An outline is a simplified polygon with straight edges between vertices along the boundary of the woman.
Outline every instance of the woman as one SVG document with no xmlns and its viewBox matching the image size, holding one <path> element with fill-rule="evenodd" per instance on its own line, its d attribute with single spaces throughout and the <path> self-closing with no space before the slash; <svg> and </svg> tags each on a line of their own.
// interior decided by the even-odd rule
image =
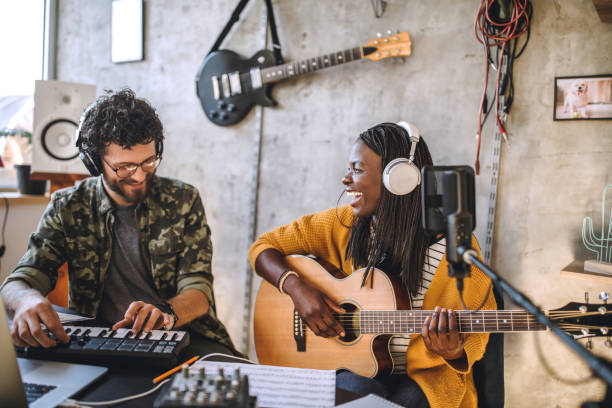
<svg viewBox="0 0 612 408">
<path fill-rule="evenodd" d="M 440 245 L 421 228 L 420 185 L 407 195 L 394 195 L 384 187 L 382 178 L 384 166 L 398 157 L 410 157 L 411 139 L 406 127 L 391 123 L 382 123 L 362 133 L 352 147 L 347 172 L 342 180 L 346 193 L 353 198 L 349 205 L 301 217 L 290 224 L 279 227 L 260 236 L 250 249 L 249 258 L 256 273 L 291 297 L 297 311 L 315 334 L 323 337 L 344 336 L 344 329 L 332 314 L 345 312 L 327 296 L 299 278 L 299 274 L 291 272 L 284 256 L 292 254 L 310 254 L 332 265 L 347 275 L 365 266 L 363 284 L 368 284 L 368 271 L 374 267 L 399 278 L 411 297 L 413 306 L 436 310 L 425 321 L 420 334 L 412 337 L 406 353 L 406 376 L 392 376 L 381 379 L 364 378 L 347 371 L 341 371 L 337 376 L 337 386 L 362 394 L 373 392 L 403 405 L 414 407 L 477 407 L 477 398 L 471 371 L 472 364 L 483 356 L 489 334 L 473 334 L 468 336 L 458 333 L 455 310 L 462 308 L 455 281 L 447 276 L 447 264 L 444 256 L 435 271 L 429 274 L 423 272 L 428 247 L 433 244 Z M 468 308 L 476 308 L 485 299 L 490 281 L 483 273 L 472 267 L 472 276 L 465 279 L 463 296 Z M 415 140 L 414 163 L 419 169 L 433 162 L 424 140 Z M 495 309 L 495 300 L 491 295 L 483 308 Z"/>
</svg>

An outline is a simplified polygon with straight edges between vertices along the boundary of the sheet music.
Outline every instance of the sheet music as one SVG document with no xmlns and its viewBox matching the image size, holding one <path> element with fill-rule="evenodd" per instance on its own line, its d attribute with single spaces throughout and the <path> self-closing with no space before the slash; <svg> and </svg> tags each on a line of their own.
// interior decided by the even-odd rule
<svg viewBox="0 0 612 408">
<path fill-rule="evenodd" d="M 217 373 L 222 367 L 225 376 L 232 376 L 236 368 L 240 369 L 241 375 L 247 375 L 249 383 L 249 395 L 257 397 L 257 403 L 258 407 L 275 408 L 298 407 L 335 407 L 335 394 L 336 374 L 335 370 L 320 370 L 250 364 L 230 363 L 199 360 L 191 366 L 190 370 L 197 372 L 201 366 L 205 368 L 206 373 Z"/>
</svg>

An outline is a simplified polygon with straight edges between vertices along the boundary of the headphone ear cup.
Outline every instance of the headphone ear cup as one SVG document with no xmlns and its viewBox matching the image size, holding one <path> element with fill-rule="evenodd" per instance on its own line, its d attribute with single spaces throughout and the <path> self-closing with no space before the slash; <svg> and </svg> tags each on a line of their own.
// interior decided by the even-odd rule
<svg viewBox="0 0 612 408">
<path fill-rule="evenodd" d="M 101 170 L 94 159 L 92 157 L 87 151 L 83 151 L 81 150 L 79 154 L 79 156 L 84 165 L 89 172 L 92 176 L 98 176 L 102 173 Z"/>
<path fill-rule="evenodd" d="M 383 172 L 383 184 L 392 194 L 399 195 L 406 195 L 413 191 L 421 182 L 421 175 L 419 170 L 409 159 L 403 158 L 398 158 L 388 163 Z"/>
</svg>

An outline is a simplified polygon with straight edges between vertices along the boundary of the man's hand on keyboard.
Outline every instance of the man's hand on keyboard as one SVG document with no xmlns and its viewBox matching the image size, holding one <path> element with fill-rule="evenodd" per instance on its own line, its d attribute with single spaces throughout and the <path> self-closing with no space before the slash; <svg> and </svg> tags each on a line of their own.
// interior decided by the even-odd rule
<svg viewBox="0 0 612 408">
<path fill-rule="evenodd" d="M 20 299 L 15 310 L 11 334 L 14 344 L 21 347 L 33 347 L 42 346 L 46 348 L 52 347 L 57 344 L 56 340 L 49 337 L 41 324 L 42 323 L 52 333 L 55 338 L 63 343 L 68 343 L 70 339 L 66 333 L 62 325 L 59 317 L 49 301 L 41 296 L 31 295 Z"/>
<path fill-rule="evenodd" d="M 119 328 L 131 326 L 132 332 L 136 334 L 142 330 L 147 333 L 154 329 L 159 329 L 168 324 L 170 318 L 155 306 L 141 301 L 135 301 L 130 304 L 124 316 L 124 319 L 114 324 L 112 328 L 114 330 Z"/>
</svg>

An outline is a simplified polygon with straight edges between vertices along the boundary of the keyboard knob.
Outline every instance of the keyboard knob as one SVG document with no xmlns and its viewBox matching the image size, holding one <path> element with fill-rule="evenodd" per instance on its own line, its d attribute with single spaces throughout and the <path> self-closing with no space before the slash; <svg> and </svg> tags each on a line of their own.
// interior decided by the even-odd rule
<svg viewBox="0 0 612 408">
<path fill-rule="evenodd" d="M 236 110 L 236 106 L 232 103 L 230 103 L 229 105 L 228 103 L 227 110 L 230 112 L 234 112 Z"/>
<path fill-rule="evenodd" d="M 183 402 L 188 404 L 194 402 L 196 398 L 196 397 L 195 393 L 191 392 L 187 392 L 189 393 L 186 393 L 183 399 Z"/>
<path fill-rule="evenodd" d="M 222 114 L 221 112 L 220 119 L 224 121 L 228 119 L 229 117 L 227 113 L 225 112 L 223 112 Z"/>
<path fill-rule="evenodd" d="M 221 110 L 223 110 L 227 109 L 228 105 L 224 102 L 219 102 L 218 104 L 218 108 Z"/>
<path fill-rule="evenodd" d="M 196 400 L 197 403 L 199 404 L 203 404 L 207 402 L 208 398 L 208 394 L 205 392 L 200 391 L 197 395 Z"/>
<path fill-rule="evenodd" d="M 213 404 L 217 404 L 221 402 L 221 396 L 215 391 L 213 391 L 210 396 L 209 401 Z"/>
<path fill-rule="evenodd" d="M 219 116 L 218 112 L 213 110 L 209 112 L 209 116 L 214 119 L 218 118 Z"/>
</svg>

